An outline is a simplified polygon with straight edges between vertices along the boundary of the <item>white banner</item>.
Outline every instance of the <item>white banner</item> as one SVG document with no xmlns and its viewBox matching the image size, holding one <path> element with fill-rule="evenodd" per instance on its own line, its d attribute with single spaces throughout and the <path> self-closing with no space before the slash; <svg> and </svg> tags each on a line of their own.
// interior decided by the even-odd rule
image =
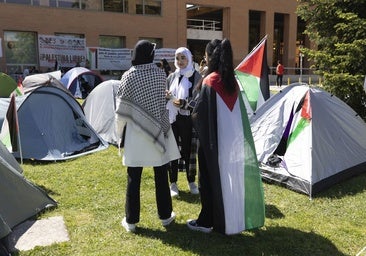
<svg viewBox="0 0 366 256">
<path fill-rule="evenodd" d="M 97 65 L 96 65 L 98 70 L 128 70 L 131 66 L 131 49 L 123 48 L 116 49 L 106 48 L 98 48 L 97 53 Z"/>
<path fill-rule="evenodd" d="M 38 35 L 39 53 L 39 59 L 41 67 L 47 67 L 54 68 L 57 60 L 58 66 L 65 67 L 73 67 L 77 64 L 85 63 L 86 57 L 86 40 L 82 38 L 65 37 L 61 36 L 43 35 Z"/>
<path fill-rule="evenodd" d="M 166 59 L 169 62 L 174 62 L 175 58 L 175 53 L 176 49 L 168 48 L 160 48 L 155 50 L 154 62 L 158 62 L 162 59 Z"/>
<path fill-rule="evenodd" d="M 87 58 L 90 64 L 90 69 L 95 70 L 127 70 L 131 67 L 132 53 L 133 49 L 125 48 L 116 48 L 118 49 L 111 48 L 91 47 L 87 47 Z M 165 58 L 169 62 L 174 62 L 175 56 L 175 49 L 167 48 L 159 48 L 161 49 L 156 49 L 155 54 L 154 62 L 156 63 Z"/>
</svg>

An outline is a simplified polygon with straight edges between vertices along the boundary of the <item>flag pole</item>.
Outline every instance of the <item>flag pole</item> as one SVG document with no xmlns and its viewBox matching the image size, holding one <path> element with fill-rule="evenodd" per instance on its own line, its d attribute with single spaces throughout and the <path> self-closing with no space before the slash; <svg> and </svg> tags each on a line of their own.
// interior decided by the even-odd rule
<svg viewBox="0 0 366 256">
<path fill-rule="evenodd" d="M 18 119 L 18 114 L 16 117 L 16 120 L 18 131 L 17 135 L 18 139 L 19 152 L 20 156 L 21 164 L 23 164 L 22 148 L 21 144 L 20 133 L 20 129 Z"/>
<path fill-rule="evenodd" d="M 18 118 L 18 116 L 16 112 L 15 118 L 16 122 L 17 136 L 17 141 L 19 149 L 20 158 L 21 164 L 23 164 L 22 149 L 21 145 L 20 132 Z M 17 113 L 16 99 L 15 101 L 16 96 L 15 98 L 15 93 L 13 93 L 12 97 L 14 97 L 15 105 L 15 110 Z"/>
</svg>

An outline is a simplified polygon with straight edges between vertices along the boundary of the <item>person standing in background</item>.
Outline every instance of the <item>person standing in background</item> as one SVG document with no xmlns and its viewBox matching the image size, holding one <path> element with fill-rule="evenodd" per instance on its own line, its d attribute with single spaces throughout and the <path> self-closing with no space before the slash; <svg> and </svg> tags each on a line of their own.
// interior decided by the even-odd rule
<svg viewBox="0 0 366 256">
<path fill-rule="evenodd" d="M 276 73 L 277 77 L 276 78 L 276 82 L 278 87 L 281 87 L 282 85 L 284 70 L 284 66 L 282 65 L 280 60 L 278 60 L 276 69 Z"/>
<path fill-rule="evenodd" d="M 184 161 L 187 180 L 190 191 L 193 194 L 199 194 L 198 188 L 195 182 L 196 169 L 190 169 L 192 138 L 192 131 L 191 110 L 188 103 L 192 100 L 194 86 L 200 81 L 201 75 L 196 71 L 194 66 L 191 52 L 186 47 L 179 47 L 175 53 L 175 62 L 174 62 L 176 69 L 174 73 L 170 74 L 167 80 L 167 98 L 168 100 L 167 107 L 169 111 L 169 116 L 176 142 L 180 145 L 182 157 Z M 171 197 L 180 195 L 177 183 L 178 177 L 178 160 L 172 160 L 170 167 L 169 174 Z"/>
<path fill-rule="evenodd" d="M 167 78 L 172 72 L 171 68 L 168 62 L 168 61 L 164 58 L 160 60 L 160 64 L 162 69 L 163 69 L 166 74 Z"/>
<path fill-rule="evenodd" d="M 125 126 L 124 148 L 122 162 L 127 168 L 128 181 L 127 185 L 125 207 L 125 216 L 121 223 L 127 232 L 135 232 L 136 226 L 140 219 L 140 188 L 142 171 L 144 166 L 153 166 L 155 183 L 156 200 L 158 216 L 163 226 L 169 225 L 176 218 L 172 208 L 172 200 L 170 195 L 169 188 L 167 165 L 170 161 L 181 158 L 169 121 L 168 112 L 166 108 L 165 90 L 166 86 L 166 76 L 162 69 L 158 68 L 153 62 L 155 51 L 155 45 L 145 39 L 137 42 L 133 52 L 132 63 L 132 67 L 122 75 L 121 82 L 116 98 L 117 103 L 115 115 L 116 128 L 117 134 L 121 137 L 120 141 L 122 140 L 123 130 Z"/>
</svg>

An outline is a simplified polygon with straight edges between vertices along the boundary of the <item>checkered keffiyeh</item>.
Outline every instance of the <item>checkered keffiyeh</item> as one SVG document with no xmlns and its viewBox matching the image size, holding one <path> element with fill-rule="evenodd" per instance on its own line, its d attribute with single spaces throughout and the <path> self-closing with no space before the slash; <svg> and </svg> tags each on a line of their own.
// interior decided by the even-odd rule
<svg viewBox="0 0 366 256">
<path fill-rule="evenodd" d="M 116 113 L 133 122 L 137 125 L 151 137 L 160 146 L 165 153 L 165 138 L 170 128 L 168 113 L 166 106 L 165 94 L 166 74 L 153 63 L 148 64 L 138 65 L 132 67 L 124 73 L 121 79 L 121 83 L 117 95 L 117 104 Z"/>
</svg>

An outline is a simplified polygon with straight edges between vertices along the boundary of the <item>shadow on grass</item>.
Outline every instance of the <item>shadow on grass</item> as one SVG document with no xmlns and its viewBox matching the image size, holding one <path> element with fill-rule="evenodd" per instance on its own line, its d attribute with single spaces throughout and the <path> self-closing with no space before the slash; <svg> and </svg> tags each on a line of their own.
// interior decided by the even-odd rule
<svg viewBox="0 0 366 256">
<path fill-rule="evenodd" d="M 265 206 L 265 212 L 266 218 L 273 219 L 277 219 L 284 218 L 285 216 L 276 206 L 267 204 Z"/>
<path fill-rule="evenodd" d="M 341 198 L 345 196 L 354 195 L 364 192 L 366 188 L 366 173 L 364 173 L 345 180 L 341 182 L 336 184 L 314 196 L 314 198 Z"/>
<path fill-rule="evenodd" d="M 190 192 L 186 191 L 179 191 L 179 196 L 175 197 L 174 200 L 183 201 L 192 204 L 200 203 L 200 199 L 199 195 L 192 195 Z"/>
<path fill-rule="evenodd" d="M 160 240 L 164 243 L 173 246 L 178 247 L 184 251 L 191 252 L 200 255 L 221 255 L 263 255 L 300 256 L 304 255 L 321 256 L 326 255 L 341 256 L 346 255 L 342 253 L 327 239 L 314 233 L 308 233 L 289 228 L 281 227 L 276 227 L 264 228 L 253 231 L 247 231 L 237 235 L 227 236 L 214 232 L 207 234 L 195 231 L 188 231 L 186 225 L 174 223 L 166 231 L 156 230 L 152 230 L 144 228 L 138 228 L 136 235 Z"/>
<path fill-rule="evenodd" d="M 359 174 L 349 178 L 346 178 L 342 181 L 332 185 L 324 190 L 312 196 L 312 198 L 341 198 L 345 196 L 356 195 L 362 193 L 366 190 L 366 170 L 364 174 Z M 293 193 L 297 193 L 309 196 L 304 193 L 295 190 L 279 182 L 267 180 L 265 178 L 262 182 L 270 185 L 282 187 L 287 189 L 293 192 Z"/>
<path fill-rule="evenodd" d="M 61 193 L 56 193 L 56 192 L 42 185 L 36 184 L 35 185 L 37 186 L 41 189 L 47 194 L 50 196 L 59 196 L 60 194 Z"/>
</svg>

